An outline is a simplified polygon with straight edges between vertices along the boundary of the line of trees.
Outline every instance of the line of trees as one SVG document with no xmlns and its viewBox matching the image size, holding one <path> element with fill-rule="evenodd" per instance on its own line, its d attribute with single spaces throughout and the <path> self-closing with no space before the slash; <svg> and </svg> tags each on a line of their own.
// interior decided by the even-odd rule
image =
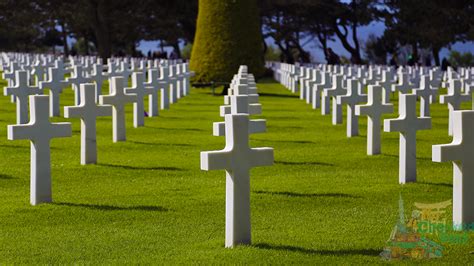
<svg viewBox="0 0 474 266">
<path fill-rule="evenodd" d="M 421 50 L 429 50 L 436 64 L 440 64 L 439 54 L 441 49 L 460 41 L 469 41 L 474 39 L 474 15 L 474 2 L 470 0 L 354 0 L 350 1 L 332 0 L 256 0 L 259 5 L 263 39 L 268 41 L 270 37 L 281 52 L 281 60 L 291 63 L 311 61 L 310 54 L 304 47 L 308 43 L 313 43 L 320 47 L 327 54 L 328 43 L 333 40 L 338 40 L 351 56 L 350 60 L 354 63 L 363 63 L 364 52 L 370 55 L 371 60 L 385 62 L 389 54 L 396 54 L 404 47 L 409 47 L 413 56 L 417 61 Z M 198 0 L 0 0 L 0 49 L 16 51 L 43 51 L 49 47 L 63 45 L 66 55 L 70 49 L 67 45 L 67 39 L 71 37 L 85 42 L 85 53 L 91 52 L 88 43 L 93 44 L 100 56 L 104 58 L 120 54 L 137 55 L 136 47 L 141 40 L 159 40 L 162 46 L 172 46 L 179 55 L 181 44 L 193 43 L 198 9 Z M 360 37 L 359 28 L 374 22 L 385 23 L 386 29 L 382 37 L 371 37 L 367 44 Z M 262 43 L 263 50 L 268 49 L 267 43 Z"/>
</svg>

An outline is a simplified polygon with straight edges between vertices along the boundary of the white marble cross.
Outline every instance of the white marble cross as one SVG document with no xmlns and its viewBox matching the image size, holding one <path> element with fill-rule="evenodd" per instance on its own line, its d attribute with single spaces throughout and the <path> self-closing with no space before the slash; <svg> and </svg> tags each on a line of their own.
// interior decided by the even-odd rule
<svg viewBox="0 0 474 266">
<path fill-rule="evenodd" d="M 337 75 L 333 76 L 332 89 L 325 89 L 323 93 L 323 98 L 321 110 L 322 110 L 322 114 L 328 114 L 325 112 L 329 111 L 329 102 L 332 97 L 332 124 L 334 125 L 341 124 L 343 119 L 342 118 L 342 105 L 337 103 L 337 96 L 345 95 L 348 92 L 344 89 L 343 84 L 344 75 Z"/>
<path fill-rule="evenodd" d="M 37 87 L 33 87 L 29 85 L 29 80 L 27 71 L 17 71 L 15 75 L 16 76 L 15 80 L 15 86 L 11 87 L 4 87 L 4 93 L 6 96 L 10 95 L 15 96 L 16 100 L 16 112 L 17 124 L 25 124 L 29 122 L 28 115 L 28 100 L 30 95 L 41 94 L 41 90 Z"/>
<path fill-rule="evenodd" d="M 46 73 L 46 66 L 42 65 L 42 63 L 43 62 L 39 61 L 34 65 L 32 67 L 33 70 L 31 74 L 35 76 L 35 85 L 38 86 L 39 86 L 39 82 L 43 81 Z"/>
<path fill-rule="evenodd" d="M 124 141 L 126 140 L 125 104 L 129 103 L 133 103 L 137 101 L 137 96 L 134 94 L 127 94 L 125 93 L 123 77 L 112 77 L 110 84 L 110 95 L 101 95 L 99 98 L 101 105 L 108 104 L 113 105 L 113 111 L 112 115 L 113 123 L 113 142 Z"/>
<path fill-rule="evenodd" d="M 462 230 L 462 225 L 466 225 L 474 222 L 474 169 L 474 111 L 453 111 L 453 141 L 451 144 L 437 145 L 432 146 L 432 158 L 434 162 L 444 162 L 453 161 L 453 224 L 455 230 Z"/>
<path fill-rule="evenodd" d="M 409 81 L 409 77 L 408 73 L 404 72 L 400 72 L 398 76 L 398 84 L 393 84 L 392 87 L 392 91 L 395 92 L 397 91 L 401 93 L 411 93 L 411 91 L 413 88 Z"/>
<path fill-rule="evenodd" d="M 260 103 L 252 103 L 248 100 L 255 99 L 255 97 L 258 101 L 258 95 L 248 95 L 249 91 L 249 86 L 244 84 L 240 84 L 228 91 L 233 93 L 233 95 L 246 95 L 249 97 L 247 102 L 248 102 L 247 113 L 251 115 L 257 115 L 262 113 L 262 107 Z M 220 106 L 220 116 L 223 117 L 228 114 L 232 113 L 231 109 L 231 105 L 222 105 L 224 106 Z M 227 99 L 231 99 L 229 98 L 224 98 Z M 227 102 L 228 104 L 228 100 L 226 100 Z"/>
<path fill-rule="evenodd" d="M 312 108 L 315 109 L 319 108 L 321 105 L 321 96 L 324 90 L 332 88 L 331 74 L 328 72 L 322 72 L 321 82 L 317 84 L 313 85 L 311 96 L 312 96 Z"/>
<path fill-rule="evenodd" d="M 60 116 L 60 95 L 65 87 L 69 85 L 67 81 L 64 80 L 64 70 L 56 67 L 48 68 L 49 75 L 49 79 L 46 81 L 40 81 L 39 87 L 43 92 L 46 88 L 50 90 L 50 117 L 56 116 Z"/>
<path fill-rule="evenodd" d="M 49 96 L 45 95 L 29 95 L 30 103 L 30 114 L 31 118 L 29 124 L 15 125 L 8 125 L 8 139 L 13 140 L 28 139 L 31 141 L 30 190 L 30 204 L 35 205 L 42 203 L 52 202 L 51 181 L 50 146 L 50 140 L 54 138 L 70 137 L 72 132 L 70 123 L 51 123 L 49 120 Z"/>
<path fill-rule="evenodd" d="M 383 102 L 386 104 L 389 104 L 390 102 L 390 98 L 391 88 L 393 84 L 394 74 L 390 71 L 387 70 L 382 73 L 382 80 L 380 81 L 378 81 L 378 85 L 382 86 L 384 90 L 383 98 Z"/>
<path fill-rule="evenodd" d="M 272 165 L 274 160 L 273 148 L 250 148 L 249 143 L 249 115 L 245 114 L 225 115 L 226 131 L 226 145 L 224 149 L 220 151 L 213 151 L 201 152 L 201 169 L 206 171 L 213 170 L 226 170 L 226 234 L 225 247 L 233 247 L 240 244 L 251 244 L 250 200 L 250 169 L 256 167 L 261 166 Z"/>
<path fill-rule="evenodd" d="M 170 71 L 168 66 L 160 66 L 160 76 L 159 83 L 161 86 L 161 103 L 160 108 L 161 110 L 165 109 L 169 109 L 170 103 L 170 94 L 169 96 L 170 90 L 170 82 L 171 84 L 170 75 Z"/>
<path fill-rule="evenodd" d="M 417 96 L 414 94 L 401 94 L 399 101 L 399 118 L 395 119 L 386 119 L 384 122 L 384 132 L 400 132 L 399 149 L 399 183 L 404 184 L 408 182 L 416 182 L 417 173 L 416 168 L 416 134 L 418 130 L 422 130 L 431 129 L 431 117 L 425 117 L 417 118 Z"/>
<path fill-rule="evenodd" d="M 313 87 L 317 84 L 321 83 L 322 75 L 321 71 L 320 71 L 316 69 L 311 69 L 312 75 L 311 73 L 312 79 L 306 81 L 305 90 L 306 97 L 305 98 L 307 104 L 311 103 L 312 97 Z"/>
<path fill-rule="evenodd" d="M 134 126 L 135 128 L 144 126 L 144 114 L 145 110 L 144 105 L 144 100 L 147 95 L 152 96 L 157 91 L 145 86 L 145 74 L 142 72 L 134 72 L 132 75 L 132 88 L 125 88 L 125 92 L 131 95 L 137 95 L 137 100 L 133 103 L 134 121 Z"/>
<path fill-rule="evenodd" d="M 163 89 L 162 88 L 162 87 L 159 80 L 159 73 L 157 69 L 149 69 L 148 72 L 148 80 L 145 84 L 148 90 L 150 91 L 148 99 L 149 106 L 148 115 L 150 117 L 154 117 L 159 115 L 158 100 L 158 92 Z"/>
<path fill-rule="evenodd" d="M 471 101 L 471 96 L 469 95 L 462 94 L 461 89 L 461 81 L 458 79 L 453 79 L 449 81 L 448 94 L 446 95 L 441 95 L 440 98 L 440 103 L 443 104 L 448 104 L 449 114 L 449 135 L 452 136 L 453 132 L 453 122 L 452 115 L 453 111 L 458 110 L 460 109 L 461 105 L 462 102 L 466 102 Z"/>
<path fill-rule="evenodd" d="M 96 100 L 95 100 L 98 104 L 99 100 L 99 96 L 102 95 L 102 87 L 104 82 L 108 77 L 108 73 L 104 73 L 104 66 L 101 64 L 94 64 L 93 66 L 92 73 L 87 77 L 91 80 L 90 81 L 95 83 L 97 87 L 96 88 Z"/>
<path fill-rule="evenodd" d="M 67 82 L 72 85 L 75 95 L 75 106 L 80 105 L 80 86 L 81 84 L 90 83 L 91 81 L 90 79 L 84 76 L 84 72 L 82 66 L 77 65 L 73 67 L 73 72 L 72 76 L 67 79 Z"/>
<path fill-rule="evenodd" d="M 381 86 L 375 85 L 368 85 L 368 103 L 365 105 L 356 105 L 356 116 L 368 115 L 367 126 L 367 155 L 373 155 L 380 154 L 381 150 L 381 119 L 383 114 L 393 113 L 393 109 L 394 109 L 392 104 L 384 104 L 382 97 L 383 90 Z"/>
<path fill-rule="evenodd" d="M 230 105 L 230 114 L 249 114 L 249 100 L 250 96 L 244 95 L 233 95 L 228 97 L 228 101 Z M 266 119 L 253 119 L 249 121 L 249 134 L 262 133 L 266 131 Z M 213 125 L 213 136 L 225 136 L 225 122 L 214 122 Z"/>
<path fill-rule="evenodd" d="M 347 106 L 347 137 L 359 136 L 359 131 L 358 118 L 355 114 L 355 105 L 367 102 L 367 95 L 363 94 L 360 94 L 361 87 L 361 83 L 356 79 L 351 79 L 347 81 L 347 94 L 343 95 L 337 96 L 337 101 L 339 105 L 346 104 Z"/>
<path fill-rule="evenodd" d="M 124 87 L 128 87 L 129 78 L 133 72 L 130 68 L 130 64 L 128 62 L 124 61 L 123 60 L 120 64 L 121 68 L 119 74 L 119 75 L 123 77 Z"/>
<path fill-rule="evenodd" d="M 437 90 L 431 88 L 430 76 L 426 75 L 421 78 L 420 83 L 420 88 L 416 89 L 414 89 L 415 94 L 419 97 L 420 97 L 420 116 L 423 117 L 430 117 L 430 107 L 431 99 L 437 95 Z"/>
<path fill-rule="evenodd" d="M 93 164 L 97 163 L 97 154 L 96 131 L 96 123 L 97 117 L 106 116 L 112 116 L 112 106 L 108 105 L 98 105 L 95 98 L 96 94 L 96 84 L 80 84 L 81 104 L 78 106 L 70 106 L 64 108 L 64 116 L 67 118 L 77 117 L 81 119 L 81 164 Z"/>
<path fill-rule="evenodd" d="M 185 96 L 189 95 L 191 87 L 190 78 L 194 76 L 195 74 L 195 73 L 189 70 L 189 63 L 186 63 L 182 64 L 184 80 L 183 78 L 183 90 L 184 96 Z"/>
<path fill-rule="evenodd" d="M 179 77 L 177 76 L 176 67 L 175 65 L 172 65 L 168 67 L 169 71 L 169 76 L 168 81 L 169 79 L 169 85 L 170 97 L 169 99 L 171 104 L 176 103 L 178 100 L 178 91 L 179 87 L 178 85 L 179 81 Z"/>
</svg>

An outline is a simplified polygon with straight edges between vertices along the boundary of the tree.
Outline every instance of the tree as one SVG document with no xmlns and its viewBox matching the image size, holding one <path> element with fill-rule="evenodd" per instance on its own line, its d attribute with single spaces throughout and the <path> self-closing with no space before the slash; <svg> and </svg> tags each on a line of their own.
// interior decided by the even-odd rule
<svg viewBox="0 0 474 266">
<path fill-rule="evenodd" d="M 195 79 L 199 81 L 230 81 L 238 69 L 240 65 L 247 65 L 251 73 L 258 77 L 262 75 L 264 71 L 263 50 L 263 42 L 260 27 L 260 23 L 257 0 L 236 0 L 232 1 L 212 0 L 200 0 L 196 33 L 192 51 L 190 66 L 196 73 Z"/>
</svg>

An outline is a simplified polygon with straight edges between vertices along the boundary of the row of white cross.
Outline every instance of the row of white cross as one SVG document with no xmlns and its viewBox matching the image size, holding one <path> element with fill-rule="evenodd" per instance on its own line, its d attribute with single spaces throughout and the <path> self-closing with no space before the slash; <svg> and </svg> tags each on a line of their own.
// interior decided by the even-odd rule
<svg viewBox="0 0 474 266">
<path fill-rule="evenodd" d="M 366 66 L 334 66 L 322 65 L 310 67 L 302 67 L 280 63 L 267 63 L 273 69 L 275 78 L 293 92 L 300 92 L 300 98 L 312 104 L 313 108 L 320 108 L 323 115 L 330 114 L 330 102 L 332 98 L 332 123 L 342 124 L 342 105 L 347 104 L 347 137 L 358 136 L 358 116 L 368 116 L 367 143 L 367 155 L 381 154 L 381 123 L 383 114 L 392 114 L 394 110 L 390 97 L 392 93 L 399 93 L 399 117 L 395 119 L 385 119 L 383 126 L 385 132 L 400 132 L 399 177 L 399 183 L 416 182 L 416 131 L 431 129 L 430 104 L 436 101 L 439 89 L 444 86 L 448 86 L 448 95 L 440 95 L 440 103 L 449 105 L 449 134 L 454 136 L 451 144 L 433 146 L 432 157 L 435 162 L 453 161 L 454 170 L 453 193 L 453 223 L 456 229 L 462 229 L 464 225 L 474 222 L 474 167 L 474 110 L 460 110 L 462 102 L 472 102 L 472 95 L 474 86 L 473 69 L 461 69 L 457 72 L 450 68 L 444 73 L 437 68 L 399 68 L 396 81 L 393 76 L 395 69 L 385 66 L 370 66 L 367 70 Z M 420 98 L 420 118 L 417 113 L 417 98 Z M 367 96 L 362 92 L 367 85 Z"/>
<path fill-rule="evenodd" d="M 76 93 L 80 95 L 80 101 L 74 106 L 68 106 L 64 108 L 64 118 L 76 117 L 81 119 L 81 164 L 92 164 L 97 162 L 96 125 L 96 117 L 107 116 L 112 116 L 113 122 L 113 142 L 126 141 L 125 120 L 125 105 L 133 103 L 134 127 L 144 126 L 144 99 L 148 95 L 156 100 L 158 96 L 158 92 L 161 91 L 162 101 L 168 98 L 168 91 L 180 90 L 182 96 L 187 95 L 184 91 L 185 86 L 178 87 L 174 84 L 153 79 L 158 70 L 148 69 L 149 83 L 145 79 L 145 72 L 135 72 L 131 73 L 132 85 L 129 89 L 124 77 L 119 75 L 113 76 L 109 78 L 110 91 L 108 95 L 97 95 L 97 84 L 87 80 L 75 83 L 78 89 Z M 6 87 L 5 91 L 16 97 L 17 107 L 17 114 L 21 117 L 15 125 L 8 125 L 8 140 L 27 139 L 31 140 L 31 174 L 30 203 L 34 205 L 52 201 L 51 187 L 50 144 L 51 138 L 70 137 L 72 133 L 70 123 L 51 123 L 49 119 L 53 95 L 37 95 L 39 91 L 30 89 L 26 71 L 19 69 L 16 73 L 16 87 Z M 63 82 L 64 75 L 56 76 L 61 80 L 54 80 L 54 74 L 52 83 Z M 154 116 L 158 114 L 153 105 Z M 188 78 L 194 73 L 188 72 Z M 168 67 L 162 67 L 163 72 Z M 171 77 L 163 80 L 168 81 Z M 28 119 L 28 108 L 30 115 Z"/>
<path fill-rule="evenodd" d="M 238 73 L 233 79 L 227 96 L 224 97 L 224 105 L 220 107 L 220 113 L 226 122 L 215 122 L 213 128 L 213 135 L 218 136 L 225 136 L 226 140 L 225 148 L 220 151 L 213 151 L 201 152 L 201 170 L 226 170 L 226 231 L 225 246 L 230 248 L 240 244 L 251 244 L 250 199 L 250 170 L 254 167 L 272 165 L 274 160 L 273 148 L 250 148 L 249 143 L 249 134 L 266 132 L 266 121 L 262 119 L 252 120 L 248 116 L 261 114 L 261 106 L 258 102 L 258 94 L 253 75 L 249 74 L 246 66 L 241 66 Z"/>
</svg>

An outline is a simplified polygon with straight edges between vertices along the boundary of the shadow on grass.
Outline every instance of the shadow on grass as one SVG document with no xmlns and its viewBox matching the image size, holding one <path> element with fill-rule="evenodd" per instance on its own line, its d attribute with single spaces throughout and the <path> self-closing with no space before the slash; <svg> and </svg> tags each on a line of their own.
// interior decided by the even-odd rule
<svg viewBox="0 0 474 266">
<path fill-rule="evenodd" d="M 299 98 L 299 96 L 297 95 L 284 94 L 268 93 L 259 93 L 259 96 L 265 97 L 269 97 L 286 98 Z"/>
<path fill-rule="evenodd" d="M 155 170 L 174 171 L 183 171 L 183 169 L 175 167 L 159 167 L 161 166 L 153 167 L 134 166 L 123 165 L 119 165 L 101 163 L 96 165 L 107 167 L 120 168 L 128 170 Z"/>
<path fill-rule="evenodd" d="M 15 145 L 5 144 L 1 144 L 0 147 L 3 148 L 7 148 L 22 149 L 30 149 L 30 146 L 25 146 Z"/>
<path fill-rule="evenodd" d="M 11 179 L 15 179 L 15 177 L 8 175 L 4 174 L 0 174 L 0 180 L 3 180 L 1 179 L 6 180 Z"/>
<path fill-rule="evenodd" d="M 334 256 L 360 255 L 371 256 L 378 256 L 382 250 L 370 249 L 360 249 L 338 250 L 322 250 L 310 249 L 301 247 L 285 245 L 275 245 L 264 243 L 254 244 L 253 246 L 259 249 L 273 250 L 280 251 L 286 251 L 295 252 L 307 254 Z"/>
<path fill-rule="evenodd" d="M 93 204 L 73 203 L 63 202 L 57 202 L 52 204 L 56 205 L 72 207 L 78 207 L 92 209 L 96 210 L 113 211 L 127 210 L 136 211 L 152 211 L 165 212 L 169 211 L 168 209 L 160 206 L 147 206 L 143 205 L 133 206 L 128 206 L 126 207 L 120 206 L 107 205 Z"/>
<path fill-rule="evenodd" d="M 436 183 L 423 181 L 421 182 L 417 182 L 417 184 L 428 185 L 440 186 L 452 188 L 453 186 L 453 184 L 445 183 Z"/>
<path fill-rule="evenodd" d="M 432 161 L 432 158 L 424 157 L 416 157 L 417 160 Z M 389 154 L 383 154 L 385 153 L 381 154 L 382 155 L 388 157 L 399 158 L 399 155 Z"/>
<path fill-rule="evenodd" d="M 314 144 L 316 143 L 312 141 L 300 140 L 278 140 L 260 139 L 250 139 L 252 140 L 259 141 L 274 142 L 289 143 L 306 144 Z"/>
<path fill-rule="evenodd" d="M 127 142 L 135 144 L 145 145 L 154 146 L 178 146 L 183 147 L 196 146 L 194 145 L 189 144 L 171 143 L 152 143 L 137 141 L 127 141 Z"/>
<path fill-rule="evenodd" d="M 313 165 L 330 166 L 335 166 L 335 164 L 320 162 L 295 162 L 279 161 L 275 161 L 275 164 L 288 165 Z"/>
<path fill-rule="evenodd" d="M 171 128 L 159 127 L 145 126 L 148 128 L 158 129 L 162 130 L 166 130 L 181 131 L 193 131 L 198 132 L 198 131 L 202 132 L 203 131 L 207 131 L 203 129 L 193 128 Z"/>
<path fill-rule="evenodd" d="M 348 194 L 340 193 L 301 193 L 297 192 L 279 191 L 253 191 L 253 193 L 260 194 L 283 196 L 292 197 L 313 198 L 324 197 L 345 198 L 361 198 L 360 196 L 356 196 Z"/>
</svg>

